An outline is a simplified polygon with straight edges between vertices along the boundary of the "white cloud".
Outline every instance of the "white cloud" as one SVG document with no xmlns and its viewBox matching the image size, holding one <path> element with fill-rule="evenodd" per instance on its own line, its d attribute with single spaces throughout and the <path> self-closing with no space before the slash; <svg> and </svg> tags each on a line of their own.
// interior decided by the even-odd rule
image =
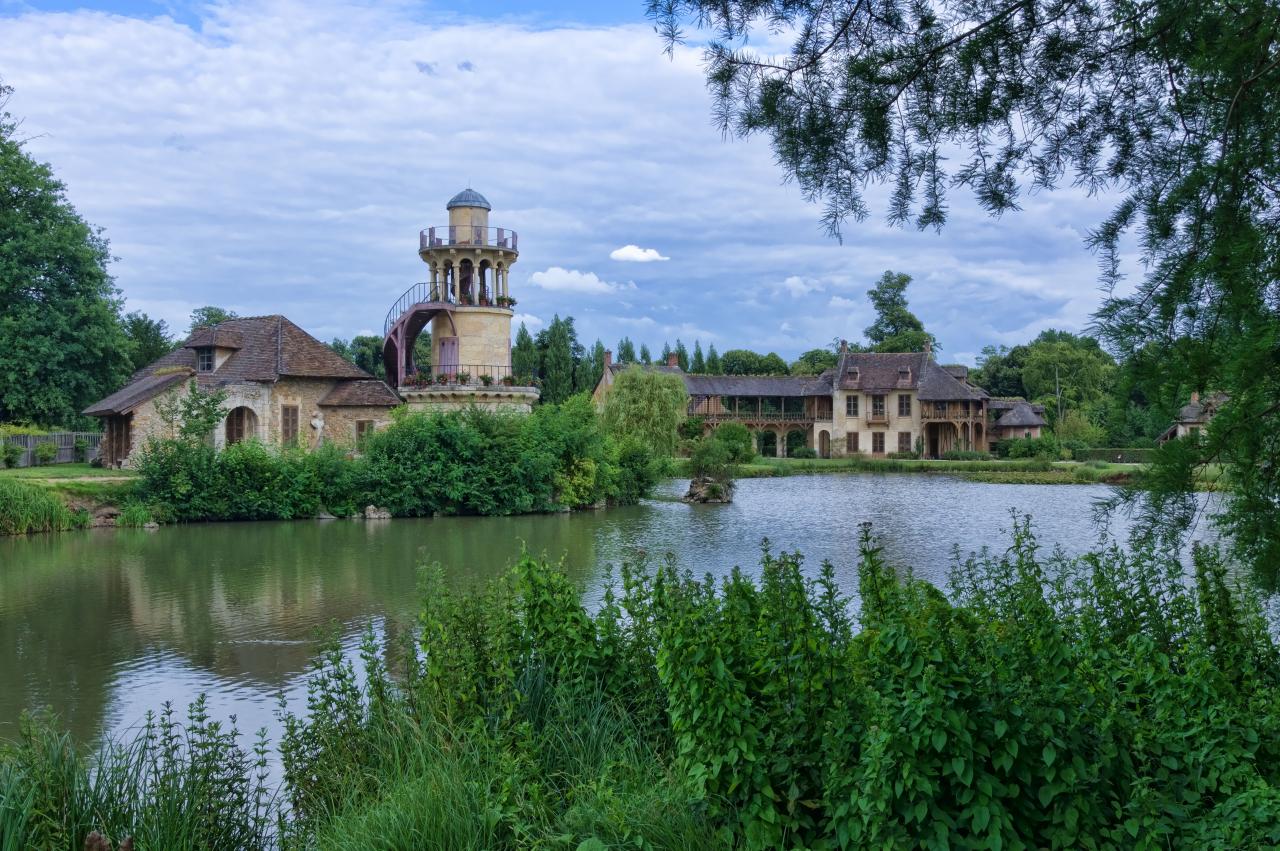
<svg viewBox="0 0 1280 851">
<path fill-rule="evenodd" d="M 614 250 L 609 254 L 610 258 L 616 261 L 644 263 L 669 260 L 669 257 L 661 255 L 655 248 L 642 248 L 634 244 L 628 244 L 620 248 Z"/>
<path fill-rule="evenodd" d="M 839 296 L 832 296 L 828 303 L 829 307 L 840 309 L 852 309 L 860 305 L 858 301 Z"/>
<path fill-rule="evenodd" d="M 779 326 L 779 330 L 784 333 L 789 333 L 793 331 L 791 324 L 787 321 L 783 321 Z"/>
<path fill-rule="evenodd" d="M 992 220 L 960 190 L 949 199 L 951 221 L 941 235 L 883 225 L 885 187 L 868 188 L 872 219 L 847 227 L 843 245 L 823 235 L 819 209 L 783 180 L 766 138 L 723 142 L 711 122 L 699 47 L 682 47 L 668 60 L 648 25 L 560 27 L 422 14 L 413 6 L 338 0 L 219 0 L 174 17 L 135 18 L 88 10 L 0 15 L 4 81 L 16 89 L 7 110 L 22 119 L 28 149 L 67 183 L 70 201 L 111 240 L 112 270 L 132 309 L 145 309 L 183 329 L 191 306 L 220 303 L 247 315 L 283 312 L 323 340 L 381 326 L 388 307 L 427 271 L 417 256 L 417 229 L 447 222 L 444 202 L 469 182 L 491 200 L 491 225 L 518 230 L 520 257 L 509 282 L 527 317 L 575 315 L 582 338 L 613 340 L 628 333 L 657 351 L 666 337 L 794 353 L 842 336 L 857 341 L 868 309 L 862 294 L 886 268 L 913 274 L 910 304 L 949 351 L 971 351 L 1049 325 L 1078 330 L 1098 304 L 1095 259 L 1082 247 L 1082 235 L 1105 216 L 1115 199 L 1066 190 L 1026 197 L 1023 212 Z M 585 269 L 620 252 L 636 283 L 608 281 Z M 129 98 L 101 98 L 101 91 L 130 92 Z"/>
<path fill-rule="evenodd" d="M 543 320 L 536 315 L 524 313 L 515 313 L 512 318 L 512 324 L 513 328 L 517 328 L 522 323 L 529 327 L 536 327 L 545 324 Z"/>
<path fill-rule="evenodd" d="M 598 295 L 610 293 L 625 288 L 635 288 L 634 284 L 618 284 L 604 281 L 592 272 L 585 272 L 553 266 L 545 270 L 533 273 L 529 279 L 531 283 L 542 289 L 550 291 Z"/>
<path fill-rule="evenodd" d="M 786 278 L 779 287 L 779 291 L 785 291 L 794 298 L 799 298 L 812 292 L 818 291 L 823 288 L 821 283 L 817 281 L 809 280 L 797 275 L 793 275 Z"/>
</svg>

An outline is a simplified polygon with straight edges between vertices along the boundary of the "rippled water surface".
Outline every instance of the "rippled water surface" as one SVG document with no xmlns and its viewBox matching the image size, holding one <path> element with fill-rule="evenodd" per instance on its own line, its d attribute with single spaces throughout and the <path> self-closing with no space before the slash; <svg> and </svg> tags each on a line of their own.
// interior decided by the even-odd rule
<svg viewBox="0 0 1280 851">
<path fill-rule="evenodd" d="M 932 582 L 944 583 L 953 548 L 1006 547 L 1011 508 L 1033 515 L 1042 544 L 1079 554 L 1098 539 L 1092 520 L 1093 503 L 1110 492 L 1103 486 L 990 485 L 943 476 L 863 474 L 741 481 L 734 505 L 692 507 L 675 500 L 679 483 L 668 484 L 660 498 L 632 508 L 549 516 L 193 525 L 151 530 L 102 530 L 0 540 L 0 722 L 0 737 L 12 735 L 22 711 L 45 706 L 58 713 L 77 736 L 88 739 L 127 728 L 168 699 L 180 708 L 204 692 L 216 717 L 236 715 L 241 730 L 274 729 L 278 695 L 301 708 L 307 669 L 319 631 L 336 627 L 350 646 L 370 621 L 382 630 L 411 619 L 416 609 L 416 565 L 438 560 L 456 585 L 468 586 L 499 574 L 525 548 L 562 559 L 590 600 L 598 597 L 609 564 L 672 553 L 682 567 L 721 574 L 736 565 L 755 567 L 762 537 L 776 549 L 801 549 L 812 568 L 827 559 L 835 564 L 847 589 L 853 590 L 853 564 L 859 523 L 872 521 L 890 559 Z"/>
</svg>

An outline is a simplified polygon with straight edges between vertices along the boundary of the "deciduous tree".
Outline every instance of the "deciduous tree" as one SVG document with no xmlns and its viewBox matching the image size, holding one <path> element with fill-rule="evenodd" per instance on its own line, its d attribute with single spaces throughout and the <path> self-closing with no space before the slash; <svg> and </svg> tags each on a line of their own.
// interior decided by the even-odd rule
<svg viewBox="0 0 1280 851">
<path fill-rule="evenodd" d="M 1233 487 L 1225 522 L 1237 555 L 1280 582 L 1280 530 L 1275 507 L 1280 503 L 1280 311 L 1276 305 L 1280 270 L 1280 108 L 1280 20 L 1274 0 L 1232 2 L 1012 0 L 899 4 L 840 0 L 649 0 L 648 8 L 670 48 L 690 25 L 712 31 L 704 57 L 717 119 L 725 132 L 768 134 L 779 162 L 805 195 L 825 202 L 825 222 L 833 234 L 870 213 L 863 191 L 871 184 L 891 185 L 886 217 L 893 223 L 940 228 L 947 219 L 946 192 L 961 186 L 991 213 L 1016 212 L 1027 187 L 1043 192 L 1066 182 L 1114 197 L 1113 212 L 1090 233 L 1089 244 L 1100 252 L 1108 296 L 1096 317 L 1105 341 L 1116 353 L 1153 352 L 1163 365 L 1147 391 L 1188 384 L 1229 395 L 1202 442 L 1161 454 L 1166 474 L 1148 478 L 1151 518 L 1193 520 L 1192 467 L 1216 461 L 1230 465 Z M 793 46 L 775 59 L 746 46 L 757 29 L 791 33 Z M 1120 245 L 1133 233 L 1143 276 L 1121 291 Z"/>
<path fill-rule="evenodd" d="M 688 397 L 683 381 L 678 375 L 643 369 L 637 366 L 619 373 L 606 399 L 603 412 L 604 423 L 609 432 L 620 438 L 632 437 L 641 441 L 657 456 L 666 457 L 673 455 L 678 441 L 678 428 L 686 416 Z"/>
<path fill-rule="evenodd" d="M 118 388 L 131 371 L 130 346 L 120 320 L 120 296 L 107 269 L 110 257 L 106 238 L 79 215 L 67 198 L 65 185 L 25 150 L 13 118 L 3 110 L 10 90 L 0 85 L 0 421 L 22 420 L 49 425 L 74 426 L 84 421 L 79 411 Z"/>
</svg>

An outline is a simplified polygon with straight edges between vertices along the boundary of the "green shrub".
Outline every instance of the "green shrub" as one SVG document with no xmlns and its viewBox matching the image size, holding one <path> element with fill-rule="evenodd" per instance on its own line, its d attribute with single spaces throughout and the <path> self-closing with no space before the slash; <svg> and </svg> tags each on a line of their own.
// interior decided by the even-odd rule
<svg viewBox="0 0 1280 851">
<path fill-rule="evenodd" d="M 665 471 L 664 465 L 639 439 L 625 438 L 616 446 L 617 472 L 612 495 L 615 502 L 622 505 L 636 504 L 651 493 Z"/>
<path fill-rule="evenodd" d="M 698 439 L 692 443 L 689 459 L 689 468 L 693 478 L 708 478 L 722 482 L 730 482 L 733 477 L 732 449 L 725 443 L 710 437 Z"/>
<path fill-rule="evenodd" d="M 1056 441 L 1051 435 L 1044 435 L 1038 438 L 1028 438 L 1004 439 L 997 442 L 996 453 L 1001 458 L 1021 459 L 1028 458 L 1043 458 L 1058 459 L 1060 450 Z"/>
<path fill-rule="evenodd" d="M 527 416 L 471 409 L 460 413 L 400 415 L 392 425 L 368 436 L 357 459 L 338 446 L 325 445 L 310 451 L 299 449 L 274 450 L 254 441 L 243 441 L 218 452 L 205 444 L 182 440 L 150 441 L 142 453 L 140 497 L 159 515 L 178 520 L 237 519 L 286 519 L 316 516 L 322 509 L 344 517 L 372 503 L 398 516 L 428 516 L 432 514 L 510 514 L 589 506 L 605 501 L 636 502 L 651 491 L 662 471 L 661 462 L 633 439 L 617 444 L 604 436 L 589 398 L 577 396 L 560 405 L 543 405 Z"/>
<path fill-rule="evenodd" d="M 34 446 L 33 453 L 36 466 L 45 466 L 55 462 L 58 454 L 58 448 L 56 444 L 50 441 L 43 441 L 38 443 Z"/>
<path fill-rule="evenodd" d="M 25 449 L 14 441 L 5 441 L 0 444 L 0 460 L 5 468 L 15 468 L 21 459 Z"/>
<path fill-rule="evenodd" d="M 326 645 L 309 683 L 306 715 L 284 717 L 281 798 L 265 792 L 265 749 L 246 754 L 196 706 L 185 731 L 163 718 L 132 746 L 106 746 L 88 767 L 62 736 L 29 734 L 0 753 L 0 835 L 10 847 L 77 847 L 91 828 L 115 837 L 133 834 L 144 848 L 258 848 L 274 823 L 283 848 L 371 847 L 600 848 L 1265 848 L 1280 840 L 1280 649 L 1255 598 L 1235 593 L 1215 551 L 1195 549 L 1193 584 L 1175 553 L 1108 548 L 1078 559 L 1043 555 L 1026 521 L 1016 522 L 1011 545 L 955 562 L 948 597 L 890 565 L 866 526 L 860 534 L 855 610 L 830 564 L 807 570 L 799 553 L 763 553 L 758 579 L 736 569 L 723 579 L 698 578 L 671 565 L 622 567 L 618 585 L 587 607 L 564 569 L 524 556 L 510 572 L 475 594 L 457 595 L 438 570 L 426 571 L 416 631 L 380 646 L 369 629 L 354 660 L 336 639 Z"/>
<path fill-rule="evenodd" d="M 700 439 L 704 434 L 707 417 L 702 415 L 688 416 L 681 421 L 677 427 L 677 432 L 680 439 L 691 441 Z"/>
<path fill-rule="evenodd" d="M 66 530 L 86 525 L 87 517 L 71 512 L 59 497 L 39 485 L 11 478 L 0 478 L 0 535 L 11 535 Z"/>
<path fill-rule="evenodd" d="M 720 425 L 712 432 L 712 438 L 724 444 L 729 451 L 731 463 L 751 463 L 756 457 L 753 435 L 745 425 L 735 422 L 728 422 Z"/>
<path fill-rule="evenodd" d="M 79 437 L 74 439 L 73 450 L 74 460 L 78 463 L 84 463 L 87 457 L 89 447 L 88 442 L 85 438 Z"/>
<path fill-rule="evenodd" d="M 798 446 L 789 450 L 788 457 L 799 459 L 812 459 L 817 457 L 817 453 L 813 448 L 806 446 Z"/>
<path fill-rule="evenodd" d="M 887 454 L 886 458 L 893 460 L 918 460 L 920 457 L 920 453 L 913 451 L 908 451 L 906 452 L 892 452 Z"/>
</svg>

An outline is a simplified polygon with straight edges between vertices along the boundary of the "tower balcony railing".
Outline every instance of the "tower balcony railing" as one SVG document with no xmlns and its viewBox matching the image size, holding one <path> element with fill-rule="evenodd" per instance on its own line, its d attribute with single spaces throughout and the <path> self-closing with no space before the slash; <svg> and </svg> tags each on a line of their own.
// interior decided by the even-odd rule
<svg viewBox="0 0 1280 851">
<path fill-rule="evenodd" d="M 518 237 L 516 232 L 510 229 L 472 225 L 447 225 L 428 227 L 420 232 L 420 251 L 444 247 L 492 247 L 518 252 Z"/>
<path fill-rule="evenodd" d="M 476 283 L 473 291 L 464 291 L 459 297 L 452 287 L 440 283 L 420 282 L 410 287 L 392 306 L 385 317 L 383 336 L 387 335 L 400 317 L 410 308 L 418 304 L 431 303 L 440 303 L 458 306 L 500 307 L 513 310 L 517 300 L 508 296 L 492 296 L 489 285 Z"/>
<path fill-rule="evenodd" d="M 525 374 L 517 374 L 509 364 L 453 364 L 421 366 L 418 371 L 405 376 L 401 387 L 412 389 L 426 389 L 447 390 L 454 388 L 491 388 L 495 389 L 540 387 L 539 378 Z"/>
</svg>

